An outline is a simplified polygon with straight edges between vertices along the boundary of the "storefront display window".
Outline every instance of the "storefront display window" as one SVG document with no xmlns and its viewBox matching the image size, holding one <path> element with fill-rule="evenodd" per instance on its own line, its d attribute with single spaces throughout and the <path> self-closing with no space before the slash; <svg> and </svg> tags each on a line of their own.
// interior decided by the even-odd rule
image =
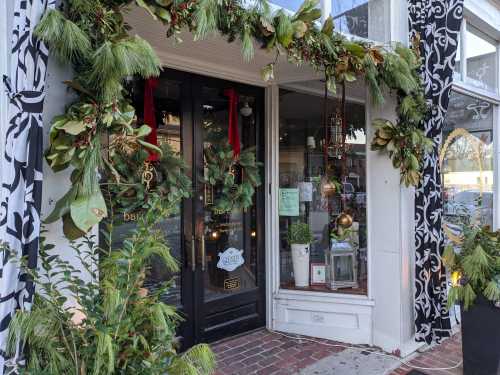
<svg viewBox="0 0 500 375">
<path fill-rule="evenodd" d="M 493 120 L 494 106 L 487 101 L 452 92 L 450 98 L 450 102 L 443 133 L 443 140 L 440 158 L 442 166 L 444 213 L 444 221 L 445 233 L 453 239 L 453 233 L 458 230 L 458 225 L 466 220 L 479 221 L 482 225 L 493 225 L 493 181 L 494 177 L 493 148 Z"/>
<path fill-rule="evenodd" d="M 304 288 L 302 280 L 300 289 L 367 294 L 366 156 L 365 105 L 347 100 L 343 113 L 340 98 L 330 98 L 325 106 L 321 95 L 304 94 L 280 88 L 279 167 L 280 274 L 281 288 L 298 289 L 296 279 L 298 273 L 303 274 L 303 267 L 309 272 L 309 281 Z M 302 222 L 309 226 L 313 238 L 309 248 L 308 260 L 304 258 L 298 263 L 287 239 L 291 225 Z M 343 114 L 345 112 L 345 125 L 341 126 Z"/>
</svg>

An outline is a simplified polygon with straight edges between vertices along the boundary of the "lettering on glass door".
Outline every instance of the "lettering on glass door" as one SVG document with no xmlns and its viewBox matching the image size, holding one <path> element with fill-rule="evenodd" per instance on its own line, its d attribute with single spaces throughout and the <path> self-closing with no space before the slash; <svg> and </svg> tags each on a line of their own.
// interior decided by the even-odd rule
<svg viewBox="0 0 500 375">
<path fill-rule="evenodd" d="M 229 272 L 233 271 L 239 267 L 244 264 L 243 250 L 239 250 L 235 248 L 230 247 L 223 252 L 218 253 L 219 260 L 217 264 L 217 268 L 225 270 Z"/>
</svg>

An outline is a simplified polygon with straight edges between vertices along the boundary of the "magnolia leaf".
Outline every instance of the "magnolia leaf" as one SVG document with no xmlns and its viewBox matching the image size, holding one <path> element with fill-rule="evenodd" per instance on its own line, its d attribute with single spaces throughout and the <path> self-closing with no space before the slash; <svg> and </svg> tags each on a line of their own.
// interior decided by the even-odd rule
<svg viewBox="0 0 500 375">
<path fill-rule="evenodd" d="M 76 189 L 71 188 L 61 199 L 57 201 L 53 211 L 48 215 L 44 221 L 44 223 L 49 224 L 54 222 L 68 213 L 69 213 L 70 209 L 71 202 L 75 199 L 76 195 Z"/>
<path fill-rule="evenodd" d="M 171 16 L 170 12 L 165 9 L 161 7 L 156 6 L 154 9 L 155 14 L 163 21 L 167 22 L 165 23 L 170 23 L 171 21 Z"/>
<path fill-rule="evenodd" d="M 354 73 L 350 72 L 345 72 L 343 75 L 343 77 L 344 81 L 351 82 L 357 81 L 356 80 L 356 75 Z"/>
<path fill-rule="evenodd" d="M 365 50 L 363 46 L 357 43 L 347 42 L 344 45 L 347 51 L 351 53 L 353 55 L 360 58 L 363 58 L 365 54 Z"/>
<path fill-rule="evenodd" d="M 303 37 L 307 31 L 308 29 L 308 27 L 306 23 L 300 20 L 298 20 L 292 23 L 292 24 L 294 32 L 294 36 L 299 39 Z"/>
<path fill-rule="evenodd" d="M 269 19 L 263 16 L 261 16 L 260 19 L 260 27 L 262 32 L 264 36 L 269 36 L 275 33 L 275 28 L 273 24 L 271 23 Z"/>
<path fill-rule="evenodd" d="M 155 0 L 157 4 L 161 6 L 166 7 L 170 6 L 173 2 L 173 0 Z"/>
<path fill-rule="evenodd" d="M 319 5 L 319 0 L 305 0 L 297 11 L 295 15 L 297 17 L 299 17 L 301 14 L 306 13 L 312 10 Z"/>
<path fill-rule="evenodd" d="M 322 14 L 320 9 L 319 8 L 315 8 L 307 12 L 302 14 L 297 18 L 307 23 L 311 23 L 321 18 Z"/>
<path fill-rule="evenodd" d="M 150 134 L 152 130 L 152 129 L 149 125 L 145 124 L 142 125 L 142 126 L 135 130 L 135 135 L 140 138 L 142 138 Z"/>
<path fill-rule="evenodd" d="M 334 28 L 334 24 L 333 19 L 330 15 L 325 21 L 322 28 L 322 33 L 328 36 L 331 36 L 333 32 Z"/>
<path fill-rule="evenodd" d="M 331 76 L 326 79 L 327 90 L 332 93 L 336 93 L 336 84 L 335 77 Z"/>
<path fill-rule="evenodd" d="M 87 128 L 86 124 L 82 121 L 76 120 L 69 120 L 71 121 L 67 121 L 64 125 L 59 128 L 63 130 L 67 133 L 73 135 L 77 135 L 85 131 Z"/>
<path fill-rule="evenodd" d="M 149 5 L 144 2 L 146 1 L 142 0 L 136 0 L 137 5 L 143 8 L 148 11 L 148 13 L 152 16 L 154 20 L 156 20 L 158 19 L 156 15 Z"/>
<path fill-rule="evenodd" d="M 160 147 L 157 146 L 142 140 L 138 139 L 137 142 L 144 147 L 152 151 L 161 155 L 162 155 L 162 151 Z"/>
<path fill-rule="evenodd" d="M 74 224 L 74 223 L 69 214 L 67 214 L 62 217 L 63 223 L 63 232 L 66 238 L 67 238 L 71 241 L 77 240 L 77 239 L 82 237 L 87 233 L 82 231 Z"/>
<path fill-rule="evenodd" d="M 261 69 L 261 73 L 262 79 L 266 82 L 274 80 L 274 63 L 269 63 L 271 64 L 268 64 Z"/>
<path fill-rule="evenodd" d="M 95 225 L 99 223 L 103 218 L 107 217 L 107 210 L 105 201 L 99 188 L 98 190 L 89 196 L 78 196 L 71 204 L 70 211 L 71 218 L 77 228 L 86 233 Z"/>
</svg>

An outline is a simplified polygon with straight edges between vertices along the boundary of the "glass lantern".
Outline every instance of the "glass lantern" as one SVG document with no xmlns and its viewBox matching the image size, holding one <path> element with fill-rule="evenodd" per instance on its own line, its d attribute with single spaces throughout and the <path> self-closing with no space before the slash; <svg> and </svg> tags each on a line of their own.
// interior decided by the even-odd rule
<svg viewBox="0 0 500 375">
<path fill-rule="evenodd" d="M 330 248 L 326 250 L 325 254 L 326 276 L 326 286 L 333 290 L 343 288 L 358 288 L 357 265 L 357 246 L 350 238 L 343 240 L 339 240 L 332 238 L 330 244 Z"/>
</svg>

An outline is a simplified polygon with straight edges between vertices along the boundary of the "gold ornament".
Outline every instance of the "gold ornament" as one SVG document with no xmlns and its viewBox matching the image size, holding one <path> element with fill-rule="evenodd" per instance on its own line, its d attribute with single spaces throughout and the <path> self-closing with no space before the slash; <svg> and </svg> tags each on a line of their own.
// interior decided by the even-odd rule
<svg viewBox="0 0 500 375">
<path fill-rule="evenodd" d="M 352 226 L 353 220 L 352 216 L 346 213 L 342 213 L 338 216 L 337 221 L 337 223 L 340 227 L 344 228 L 348 228 Z"/>
<path fill-rule="evenodd" d="M 146 187 L 147 190 L 150 190 L 150 186 L 152 181 L 154 177 L 153 173 L 154 169 L 150 162 L 146 161 L 144 165 L 144 169 L 142 175 L 142 182 Z"/>
</svg>

